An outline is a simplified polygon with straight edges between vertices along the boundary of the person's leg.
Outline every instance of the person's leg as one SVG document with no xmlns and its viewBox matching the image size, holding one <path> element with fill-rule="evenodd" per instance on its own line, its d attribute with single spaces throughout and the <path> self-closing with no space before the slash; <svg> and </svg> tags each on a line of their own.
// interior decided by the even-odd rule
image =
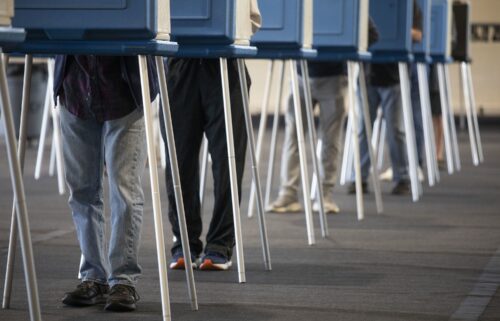
<svg viewBox="0 0 500 321">
<path fill-rule="evenodd" d="M 61 127 L 62 133 L 63 155 L 66 170 L 65 175 L 70 194 L 69 202 L 83 259 L 80 268 L 81 282 L 76 289 L 65 294 L 62 301 L 65 305 L 76 306 L 87 306 L 105 302 L 109 288 L 107 284 L 108 264 L 105 252 L 105 222 L 103 212 L 103 193 L 102 186 L 103 166 L 104 162 L 102 140 L 102 125 L 92 120 L 83 120 L 78 118 L 62 108 L 61 113 Z"/>
<path fill-rule="evenodd" d="M 107 284 L 108 266 L 105 251 L 104 235 L 105 231 L 105 222 L 103 212 L 103 194 L 102 183 L 104 159 L 102 141 L 102 125 L 93 120 L 81 120 L 61 107 L 61 123 L 63 154 L 65 165 L 65 175 L 70 194 L 69 202 L 80 246 L 84 259 L 80 267 L 80 274 L 83 281 L 94 281 L 103 284 Z"/>
<path fill-rule="evenodd" d="M 122 284 L 134 287 L 141 273 L 141 268 L 138 262 L 138 254 L 142 225 L 144 198 L 142 187 L 142 182 L 147 156 L 145 130 L 142 110 L 136 110 L 126 116 L 115 120 L 104 122 L 104 143 L 106 166 L 108 175 L 111 213 L 111 230 L 109 248 L 110 273 L 108 279 L 110 286 Z"/>
<path fill-rule="evenodd" d="M 320 112 L 319 120 L 320 124 L 319 129 L 319 136 L 322 141 L 321 166 L 321 177 L 323 185 L 323 191 L 325 195 L 325 200 L 331 199 L 333 195 L 333 189 L 336 184 L 340 152 L 341 134 L 343 127 L 345 115 L 345 102 L 347 87 L 347 78 L 344 76 L 335 76 L 337 77 L 311 78 L 312 96 L 319 102 Z"/>
<path fill-rule="evenodd" d="M 200 99 L 199 86 L 204 84 L 198 78 L 199 59 L 171 59 L 168 65 L 167 80 L 172 121 L 183 197 L 190 248 L 191 252 L 196 256 L 200 255 L 203 249 L 203 244 L 200 238 L 202 231 L 202 224 L 199 194 L 199 152 L 203 135 L 204 118 Z M 169 158 L 167 158 L 166 183 L 169 207 L 169 218 L 175 239 L 171 252 L 175 256 L 182 251 L 180 232 L 174 191 L 172 182 Z M 160 112 L 160 124 L 166 152 L 168 156 L 168 146 L 166 146 L 165 131 L 162 112 Z"/>
<path fill-rule="evenodd" d="M 381 103 L 386 124 L 386 136 L 389 147 L 392 169 L 393 167 L 393 181 L 398 182 L 408 182 L 408 173 L 406 157 L 406 152 L 405 133 L 403 124 L 403 114 L 400 85 L 394 85 L 396 86 L 384 87 L 380 87 L 379 90 L 381 94 Z"/>
<path fill-rule="evenodd" d="M 231 258 L 235 241 L 229 170 L 223 102 L 219 60 L 214 59 L 210 60 L 204 60 L 200 66 L 201 70 L 200 79 L 203 84 L 201 88 L 205 119 L 205 130 L 208 140 L 210 153 L 212 157 L 212 169 L 214 181 L 214 206 L 212 218 L 207 235 L 206 253 L 213 252 L 220 254 L 229 259 Z M 236 61 L 228 60 L 228 75 L 230 87 L 231 106 L 236 163 L 238 194 L 241 200 L 241 186 L 245 162 L 245 156 L 247 144 L 247 137 L 244 119 L 243 104 Z"/>
</svg>

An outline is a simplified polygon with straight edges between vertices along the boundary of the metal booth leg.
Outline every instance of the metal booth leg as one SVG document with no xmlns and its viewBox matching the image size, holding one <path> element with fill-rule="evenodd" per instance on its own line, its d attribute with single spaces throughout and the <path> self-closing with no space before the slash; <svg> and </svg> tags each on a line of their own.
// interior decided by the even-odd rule
<svg viewBox="0 0 500 321">
<path fill-rule="evenodd" d="M 19 137 L 18 156 L 21 170 L 21 174 L 24 170 L 25 154 L 28 123 L 27 125 L 31 88 L 32 64 L 33 60 L 32 55 L 25 55 L 25 64 L 23 84 L 23 91 L 20 122 Z M 4 288 L 2 308 L 5 309 L 10 309 L 10 301 L 12 289 L 13 274 L 15 261 L 18 236 L 17 230 L 18 230 L 16 211 L 16 202 L 14 199 L 12 209 L 11 224 L 7 260 L 6 274 Z"/>
<path fill-rule="evenodd" d="M 308 173 L 306 153 L 304 134 L 303 129 L 304 129 L 302 117 L 302 111 L 299 86 L 297 67 L 294 61 L 290 60 L 289 62 L 290 68 L 292 87 L 296 124 L 297 139 L 299 150 L 300 164 L 302 177 L 301 178 L 303 191 L 305 210 L 306 226 L 309 245 L 313 245 L 316 243 L 315 239 L 314 226 L 312 216 L 312 207 L 310 197 L 309 177 Z"/>
<path fill-rule="evenodd" d="M 351 68 L 358 69 L 359 75 L 359 86 L 361 102 L 362 109 L 364 116 L 363 116 L 369 155 L 371 161 L 372 173 L 372 179 L 373 183 L 376 202 L 377 213 L 379 214 L 383 212 L 383 207 L 381 190 L 379 177 L 377 167 L 377 158 L 378 160 L 377 150 L 373 148 L 372 141 L 372 127 L 370 114 L 369 109 L 369 104 L 367 91 L 366 86 L 366 81 L 365 74 L 363 66 L 361 62 L 348 62 L 355 65 Z"/>
<path fill-rule="evenodd" d="M 156 153 L 155 143 L 153 129 L 153 114 L 151 108 L 151 99 L 150 95 L 148 73 L 146 56 L 141 55 L 138 57 L 141 82 L 142 100 L 144 111 L 144 116 L 146 133 L 151 189 L 152 196 L 154 223 L 157 252 L 161 297 L 163 316 L 163 321 L 171 321 L 171 316 L 168 283 L 166 258 L 161 206 Z"/>
<path fill-rule="evenodd" d="M 468 130 L 471 148 L 472 159 L 475 166 L 479 166 L 479 157 L 478 150 L 476 142 L 475 132 L 472 113 L 471 101 L 470 92 L 468 86 L 467 77 L 467 67 L 465 62 L 462 62 L 460 68 L 461 66 L 461 76 L 462 90 L 464 97 L 465 107 L 467 119 Z"/>
<path fill-rule="evenodd" d="M 448 172 L 450 175 L 454 173 L 455 170 L 454 165 L 454 158 L 452 148 L 452 142 L 450 125 L 449 120 L 449 110 L 448 101 L 446 96 L 446 92 L 445 77 L 444 68 L 443 64 L 439 63 L 437 65 L 439 85 L 440 99 L 441 106 L 442 112 L 442 118 L 444 137 L 446 157 Z"/>
<path fill-rule="evenodd" d="M 259 164 L 261 159 L 263 141 L 266 129 L 268 116 L 267 114 L 268 110 L 269 103 L 272 84 L 272 79 L 275 66 L 275 61 L 271 60 L 267 69 L 266 84 L 264 90 L 264 96 L 261 109 L 261 113 L 256 146 L 256 163 Z M 255 185 L 252 184 L 251 189 L 249 200 L 248 216 L 249 218 L 253 217 L 254 212 L 255 198 Z"/>
<path fill-rule="evenodd" d="M 191 306 L 193 310 L 198 310 L 198 304 L 195 284 L 193 272 L 191 254 L 187 227 L 185 215 L 184 203 L 182 193 L 181 183 L 178 165 L 173 128 L 171 117 L 169 100 L 163 59 L 162 57 L 155 57 L 160 87 L 160 91 L 163 113 L 168 150 L 168 154 L 170 162 L 171 172 L 175 197 L 179 224 L 181 240 L 185 264 L 185 268 L 189 295 L 191 302 Z"/>
<path fill-rule="evenodd" d="M 405 128 L 405 135 L 407 148 L 410 180 L 411 181 L 412 197 L 414 202 L 419 200 L 421 192 L 421 186 L 418 177 L 418 167 L 416 145 L 414 126 L 411 104 L 410 90 L 408 70 L 408 64 L 399 62 L 399 72 L 401 87 L 403 113 Z"/>
<path fill-rule="evenodd" d="M 200 212 L 203 213 L 204 204 L 205 198 L 205 192 L 208 169 L 209 158 L 208 143 L 206 136 L 203 137 L 202 148 L 201 168 L 200 175 L 200 186 L 199 190 L 200 206 Z"/>
<path fill-rule="evenodd" d="M 454 111 L 452 105 L 452 97 L 451 84 L 448 65 L 444 65 L 444 69 L 446 88 L 446 95 L 448 103 L 448 110 L 449 112 L 452 137 L 453 149 L 453 154 L 455 163 L 455 167 L 457 171 L 461 171 L 461 165 L 459 151 L 459 147 L 458 143 L 456 126 L 455 122 Z"/>
<path fill-rule="evenodd" d="M 40 178 L 43 161 L 43 156 L 47 134 L 49 118 L 51 114 L 52 98 L 52 92 L 51 79 L 52 73 L 50 69 L 50 64 L 47 62 L 48 75 L 47 88 L 42 119 L 41 129 L 40 134 L 38 145 L 38 149 L 35 168 L 34 177 L 37 181 Z"/>
<path fill-rule="evenodd" d="M 271 143 L 269 160 L 268 165 L 267 177 L 266 182 L 265 197 L 264 201 L 266 205 L 270 204 L 270 198 L 273 180 L 275 160 L 276 158 L 276 150 L 278 135 L 280 111 L 282 99 L 284 83 L 285 71 L 286 62 L 284 60 L 281 65 L 280 76 L 278 84 L 278 94 L 276 98 L 277 99 L 273 115 L 273 124 L 271 136 Z"/>
<path fill-rule="evenodd" d="M 475 96 L 475 92 L 472 77 L 472 75 L 470 63 L 467 63 L 467 77 L 468 87 L 470 92 L 471 104 L 472 108 L 473 120 L 475 127 L 475 132 L 476 136 L 479 159 L 480 163 L 484 162 L 484 157 L 482 145 L 479 128 L 477 110 Z"/>
<path fill-rule="evenodd" d="M 222 85 L 222 90 L 224 106 L 224 110 L 226 133 L 227 146 L 229 166 L 230 183 L 231 189 L 231 198 L 233 210 L 235 234 L 236 246 L 236 252 L 238 268 L 239 283 L 245 283 L 246 279 L 244 258 L 243 249 L 239 200 L 235 154 L 233 131 L 232 113 L 231 108 L 230 93 L 228 75 L 227 58 L 220 58 L 220 69 Z"/>
<path fill-rule="evenodd" d="M 422 63 L 418 63 L 417 66 L 418 82 L 422 116 L 424 133 L 425 149 L 428 178 L 429 186 L 435 186 L 436 176 L 439 172 L 435 147 L 435 137 L 431 118 L 430 97 L 428 83 L 428 77 L 426 65 Z"/>
<path fill-rule="evenodd" d="M 347 123 L 345 135 L 344 140 L 344 146 L 342 160 L 342 164 L 340 178 L 340 183 L 342 186 L 345 185 L 349 178 L 350 173 L 352 173 L 353 154 L 352 143 L 353 142 L 351 132 L 352 134 L 352 123 L 353 119 L 351 117 L 350 112 L 347 118 Z"/>
<path fill-rule="evenodd" d="M 317 198 L 319 205 L 319 214 L 322 237 L 325 238 L 329 236 L 328 221 L 327 223 L 326 213 L 324 209 L 324 196 L 319 164 L 318 158 L 316 154 L 317 136 L 314 120 L 313 110 L 312 95 L 311 91 L 308 67 L 306 60 L 301 60 L 300 62 L 301 66 L 303 83 L 306 113 L 309 133 L 309 141 L 311 149 L 311 155 L 313 163 L 313 168 L 316 178 Z"/>
<path fill-rule="evenodd" d="M 244 113 L 249 146 L 252 166 L 252 170 L 253 182 L 252 187 L 255 188 L 257 200 L 257 208 L 258 222 L 259 224 L 264 263 L 265 269 L 269 271 L 272 270 L 271 261 L 268 238 L 267 229 L 263 199 L 258 168 L 258 161 L 255 149 L 255 144 L 252 121 L 249 109 L 249 99 L 245 65 L 243 59 L 237 59 L 238 70 L 242 95 Z"/>
<path fill-rule="evenodd" d="M 0 59 L 0 76 L 1 110 L 4 124 L 8 161 L 9 159 L 9 167 L 12 185 L 14 192 L 14 198 L 16 205 L 16 209 L 21 248 L 28 298 L 30 317 L 31 321 L 37 321 L 41 320 L 41 315 L 38 290 L 34 260 L 30 230 L 29 220 L 25 197 L 25 193 L 20 163 L 16 153 L 16 141 L 7 82 L 5 69 L 4 58 Z"/>
<path fill-rule="evenodd" d="M 352 148 L 354 152 L 354 165 L 355 179 L 356 193 L 357 215 L 358 220 L 364 220 L 364 207 L 361 172 L 359 140 L 358 134 L 359 116 L 356 106 L 356 89 L 355 71 L 352 64 L 348 62 L 348 83 L 349 109 L 349 117 L 351 120 L 351 132 L 346 133 L 346 136 L 352 135 Z"/>
</svg>

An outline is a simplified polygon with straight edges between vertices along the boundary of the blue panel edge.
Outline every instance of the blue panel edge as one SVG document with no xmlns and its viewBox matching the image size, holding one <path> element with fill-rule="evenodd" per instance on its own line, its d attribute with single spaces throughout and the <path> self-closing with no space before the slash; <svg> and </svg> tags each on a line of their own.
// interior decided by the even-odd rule
<svg viewBox="0 0 500 321">
<path fill-rule="evenodd" d="M 172 56 L 178 51 L 178 44 L 174 42 L 157 40 L 139 41 L 132 41 L 65 41 L 30 40 L 17 45 L 10 45 L 3 48 L 5 52 L 24 54 L 85 54 L 108 55 L 145 55 Z"/>
<path fill-rule="evenodd" d="M 322 48 L 323 49 L 318 49 L 318 53 L 317 57 L 312 60 L 317 61 L 359 61 L 368 62 L 372 60 L 372 54 L 369 52 L 347 51 L 338 50 L 334 49 L 330 49 Z"/>
<path fill-rule="evenodd" d="M 24 41 L 26 36 L 24 29 L 8 27 L 0 27 L 0 46 L 2 46 L 16 44 L 20 43 Z"/>
<path fill-rule="evenodd" d="M 385 63 L 406 62 L 413 62 L 414 58 L 413 54 L 412 53 L 404 52 L 399 52 L 379 51 L 381 52 L 376 51 L 372 53 L 372 57 L 371 61 L 375 63 Z"/>
<path fill-rule="evenodd" d="M 176 57 L 191 58 L 251 58 L 257 55 L 257 48 L 252 46 L 230 45 L 201 45 L 181 44 L 178 51 L 174 56 Z"/>
<path fill-rule="evenodd" d="M 318 56 L 317 50 L 313 49 L 297 48 L 288 48 L 258 48 L 257 56 L 253 58 L 260 59 L 294 59 L 292 60 L 299 59 L 313 59 Z"/>
</svg>

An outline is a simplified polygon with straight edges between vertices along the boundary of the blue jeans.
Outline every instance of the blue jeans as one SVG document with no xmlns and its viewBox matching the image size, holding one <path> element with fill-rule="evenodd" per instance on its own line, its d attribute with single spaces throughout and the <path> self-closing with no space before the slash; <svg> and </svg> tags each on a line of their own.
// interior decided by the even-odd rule
<svg viewBox="0 0 500 321">
<path fill-rule="evenodd" d="M 70 191 L 69 202 L 84 262 L 80 267 L 82 281 L 89 280 L 109 285 L 122 284 L 135 286 L 142 269 L 138 263 L 138 251 L 141 233 L 144 199 L 141 182 L 147 156 L 144 124 L 142 110 L 135 110 L 126 116 L 115 120 L 99 122 L 93 119 L 81 119 L 61 108 L 61 122 L 64 162 L 66 169 L 66 181 Z M 103 167 L 106 166 L 109 184 L 111 219 L 111 230 L 109 246 L 105 246 L 105 221 L 103 203 Z"/>
<path fill-rule="evenodd" d="M 394 86 L 384 87 L 367 86 L 371 124 L 375 120 L 377 108 L 381 106 L 386 125 L 386 138 L 389 146 L 390 156 L 393 172 L 393 181 L 398 182 L 408 179 L 408 172 L 406 159 L 405 138 L 401 92 L 399 84 Z M 366 181 L 369 175 L 370 163 L 366 134 L 363 123 L 362 117 L 360 117 L 361 122 L 359 126 L 359 138 L 361 158 L 362 181 Z"/>
</svg>

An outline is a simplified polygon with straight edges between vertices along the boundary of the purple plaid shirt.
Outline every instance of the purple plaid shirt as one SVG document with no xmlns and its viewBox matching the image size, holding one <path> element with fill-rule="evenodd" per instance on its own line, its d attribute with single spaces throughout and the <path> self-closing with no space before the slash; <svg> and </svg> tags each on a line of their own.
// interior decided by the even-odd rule
<svg viewBox="0 0 500 321">
<path fill-rule="evenodd" d="M 82 119 L 94 118 L 98 121 L 106 121 L 121 118 L 133 111 L 136 107 L 130 88 L 122 73 L 122 69 L 119 56 L 110 56 L 78 55 L 76 56 L 68 56 L 68 61 L 67 72 L 62 84 L 62 90 L 60 94 L 61 101 L 69 112 Z"/>
</svg>

